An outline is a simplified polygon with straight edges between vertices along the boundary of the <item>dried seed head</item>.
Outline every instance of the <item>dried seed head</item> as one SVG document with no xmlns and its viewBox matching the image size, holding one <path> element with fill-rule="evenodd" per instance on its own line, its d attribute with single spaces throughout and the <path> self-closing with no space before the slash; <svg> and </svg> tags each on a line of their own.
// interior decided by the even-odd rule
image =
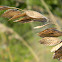
<svg viewBox="0 0 62 62">
<path fill-rule="evenodd" d="M 0 6 L 0 10 L 6 10 L 11 8 L 7 6 Z"/>
<path fill-rule="evenodd" d="M 62 56 L 57 60 L 62 61 Z"/>
<path fill-rule="evenodd" d="M 36 21 L 44 22 L 48 20 L 47 18 L 38 12 L 30 10 L 28 10 L 27 12 L 26 10 L 26 15 L 29 17 L 33 18 L 35 22 Z"/>
<path fill-rule="evenodd" d="M 41 39 L 40 42 L 40 43 L 45 45 L 48 46 L 52 46 L 57 44 L 61 42 L 62 41 L 58 38 L 54 37 L 45 37 Z"/>
<path fill-rule="evenodd" d="M 29 17 L 24 17 L 20 19 L 13 22 L 20 22 L 24 23 L 29 22 L 31 18 Z"/>
<path fill-rule="evenodd" d="M 62 36 L 62 32 L 61 32 L 57 30 L 55 29 L 57 28 L 49 28 L 47 29 L 46 29 L 43 31 L 39 33 L 38 33 L 40 37 L 57 37 Z"/>
<path fill-rule="evenodd" d="M 62 41 L 61 43 L 51 49 L 51 52 L 54 52 L 61 48 L 62 48 Z"/>
<path fill-rule="evenodd" d="M 62 55 L 62 53 L 58 52 L 60 53 L 54 53 L 53 55 L 53 59 L 58 59 L 59 60 Z"/>
<path fill-rule="evenodd" d="M 2 17 L 10 18 L 14 16 L 15 15 L 19 14 L 21 12 L 18 10 L 14 9 L 11 9 L 7 10 L 3 15 L 2 13 Z"/>
<path fill-rule="evenodd" d="M 62 42 L 56 46 L 52 48 L 51 52 L 54 52 L 53 57 L 55 59 L 59 59 L 57 60 L 62 61 Z"/>
<path fill-rule="evenodd" d="M 10 19 L 8 20 L 10 20 L 22 17 L 22 16 L 26 16 L 30 18 L 34 21 L 42 22 L 46 22 L 47 20 L 47 18 L 41 14 L 35 11 L 27 10 L 29 11 L 26 11 L 13 17 Z"/>
<path fill-rule="evenodd" d="M 10 19 L 9 20 L 17 19 L 18 18 L 22 17 L 26 15 L 25 13 L 20 13 L 14 16 Z"/>
</svg>

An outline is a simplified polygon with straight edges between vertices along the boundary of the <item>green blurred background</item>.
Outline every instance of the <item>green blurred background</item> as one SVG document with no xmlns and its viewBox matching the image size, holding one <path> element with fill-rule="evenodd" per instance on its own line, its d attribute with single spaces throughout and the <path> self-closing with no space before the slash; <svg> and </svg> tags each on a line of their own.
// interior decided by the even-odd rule
<svg viewBox="0 0 62 62">
<path fill-rule="evenodd" d="M 52 25 L 52 24 L 39 29 L 33 29 L 35 26 L 42 25 L 48 22 L 43 23 L 45 22 L 40 22 L 24 23 L 18 23 L 20 22 L 14 23 L 13 21 L 9 21 L 7 20 L 9 19 L 5 18 L 0 17 L 0 62 L 61 62 L 56 59 L 52 59 L 53 53 L 50 52 L 50 51 L 52 47 L 41 45 L 39 41 L 41 38 L 36 34 L 39 32 L 47 28 L 53 27 L 57 27 L 54 25 Z M 0 0 L 0 5 L 6 6 L 15 7 L 22 9 L 27 9 L 28 11 L 28 9 L 37 11 L 41 13 L 50 19 L 52 17 L 49 17 L 50 15 L 44 6 L 44 3 L 43 5 L 42 0 Z M 47 5 L 47 6 L 51 12 L 55 17 L 55 19 L 61 28 L 62 26 L 62 0 L 44 0 L 44 1 Z M 3 12 L 5 11 L 0 11 L 0 16 Z M 62 38 L 61 36 L 60 38 Z"/>
</svg>

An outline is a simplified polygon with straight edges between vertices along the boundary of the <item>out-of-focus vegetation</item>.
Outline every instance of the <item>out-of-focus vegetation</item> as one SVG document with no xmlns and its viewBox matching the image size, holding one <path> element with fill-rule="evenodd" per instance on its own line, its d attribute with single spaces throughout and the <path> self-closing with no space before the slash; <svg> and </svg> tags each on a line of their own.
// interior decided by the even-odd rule
<svg viewBox="0 0 62 62">
<path fill-rule="evenodd" d="M 15 23 L 11 21 L 7 21 L 9 20 L 6 18 L 4 18 L 0 17 L 0 62 L 58 62 L 58 60 L 54 59 L 52 59 L 53 52 L 52 54 L 50 51 L 52 47 L 45 46 L 40 44 L 39 41 L 41 38 L 36 34 L 39 32 L 45 29 L 46 28 L 52 27 L 56 27 L 55 25 L 51 25 L 38 29 L 34 29 L 36 30 L 32 29 L 36 26 L 46 24 L 42 22 L 38 22 L 26 23 L 25 24 L 21 23 L 17 22 L 19 23 Z M 46 16 L 46 17 L 51 18 L 48 12 L 44 6 L 42 2 L 42 0 L 0 0 L 0 5 L 9 6 L 14 7 L 12 6 L 17 7 L 22 9 L 26 9 L 35 10 L 41 13 Z M 55 17 L 54 21 L 56 20 L 61 28 L 62 26 L 62 18 L 61 20 L 62 14 L 62 0 L 44 0 L 45 2 L 48 6 L 48 7 L 52 13 Z M 5 11 L 0 11 L 0 16 L 3 12 Z"/>
</svg>

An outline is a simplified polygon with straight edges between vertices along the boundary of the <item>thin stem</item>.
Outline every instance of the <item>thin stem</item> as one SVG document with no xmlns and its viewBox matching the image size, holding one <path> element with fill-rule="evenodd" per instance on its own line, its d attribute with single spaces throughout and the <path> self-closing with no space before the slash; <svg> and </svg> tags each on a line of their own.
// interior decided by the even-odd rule
<svg viewBox="0 0 62 62">
<path fill-rule="evenodd" d="M 25 40 L 12 29 L 7 27 L 8 26 L 6 26 L 2 24 L 0 24 L 0 27 L 4 29 L 7 29 L 9 31 L 11 31 L 15 37 L 17 39 L 21 41 L 29 50 L 34 57 L 36 61 L 37 62 L 39 62 L 39 59 L 37 55 L 34 51 Z M 12 61 L 12 57 L 10 51 L 11 50 L 8 50 L 11 61 Z M 6 30 L 5 30 L 5 31 L 6 31 Z"/>
<path fill-rule="evenodd" d="M 45 0 L 40 0 L 43 5 L 46 9 L 50 16 L 51 20 L 52 23 L 55 24 L 57 29 L 60 30 L 61 30 L 61 29 L 56 20 L 54 16 L 51 12 L 47 5 L 44 1 Z"/>
<path fill-rule="evenodd" d="M 23 42 L 23 43 L 30 51 L 33 55 L 36 61 L 37 62 L 39 62 L 39 59 L 35 52 L 33 50 L 24 39 L 15 32 L 15 34 L 16 38 Z"/>
</svg>

